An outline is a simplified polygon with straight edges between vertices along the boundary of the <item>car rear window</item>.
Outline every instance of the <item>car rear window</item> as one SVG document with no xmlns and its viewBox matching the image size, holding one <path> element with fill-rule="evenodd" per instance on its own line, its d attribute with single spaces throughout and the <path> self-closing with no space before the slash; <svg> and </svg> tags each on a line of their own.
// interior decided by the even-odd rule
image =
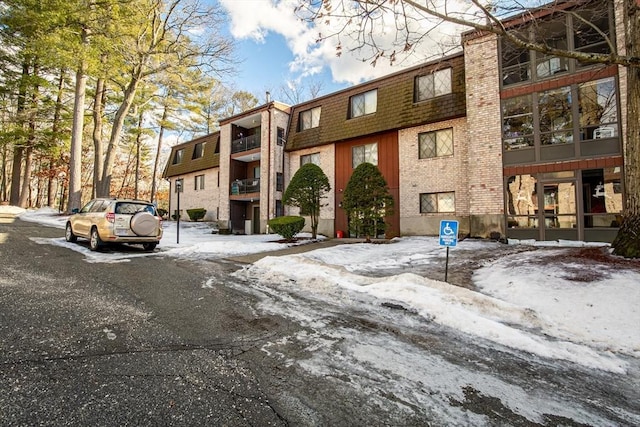
<svg viewBox="0 0 640 427">
<path fill-rule="evenodd" d="M 115 209 L 115 214 L 128 214 L 132 215 L 138 212 L 145 211 L 155 215 L 155 209 L 153 205 L 149 204 L 128 202 L 117 202 Z"/>
</svg>

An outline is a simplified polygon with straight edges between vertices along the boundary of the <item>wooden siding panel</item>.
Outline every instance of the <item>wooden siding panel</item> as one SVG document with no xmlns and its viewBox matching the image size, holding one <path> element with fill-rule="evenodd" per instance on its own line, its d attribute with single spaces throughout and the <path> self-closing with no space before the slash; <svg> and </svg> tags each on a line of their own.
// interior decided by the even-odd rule
<svg viewBox="0 0 640 427">
<path fill-rule="evenodd" d="M 345 209 L 339 208 L 343 198 L 343 192 L 353 172 L 352 163 L 352 147 L 374 143 L 378 143 L 378 167 L 386 180 L 395 205 L 394 213 L 390 219 L 391 226 L 386 233 L 388 237 L 400 236 L 399 195 L 399 181 L 398 132 L 388 132 L 386 133 L 355 139 L 348 142 L 336 144 L 335 156 L 336 190 L 336 209 L 335 230 L 348 231 Z"/>
</svg>

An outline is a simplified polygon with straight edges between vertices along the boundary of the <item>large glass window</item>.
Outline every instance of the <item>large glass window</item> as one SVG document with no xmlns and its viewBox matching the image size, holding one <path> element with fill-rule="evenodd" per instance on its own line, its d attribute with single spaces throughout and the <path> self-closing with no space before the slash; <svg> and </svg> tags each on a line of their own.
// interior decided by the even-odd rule
<svg viewBox="0 0 640 427">
<path fill-rule="evenodd" d="M 375 113 L 377 109 L 377 90 L 373 90 L 357 95 L 351 97 L 350 102 L 350 117 L 353 118 L 369 114 Z"/>
<path fill-rule="evenodd" d="M 564 50 L 568 50 L 567 35 L 567 25 L 564 13 L 562 18 L 540 23 L 540 26 L 535 33 L 535 41 L 548 47 L 553 49 Z M 536 74 L 538 78 L 546 78 L 569 70 L 569 59 L 535 52 L 536 62 Z"/>
<path fill-rule="evenodd" d="M 612 49 L 608 42 L 615 43 L 612 31 L 610 12 L 610 2 L 600 1 L 585 5 L 576 3 L 577 7 L 573 10 L 559 12 L 551 15 L 546 19 L 535 19 L 528 27 L 509 29 L 510 34 L 525 42 L 530 41 L 554 49 L 565 51 L 570 50 L 587 53 L 609 54 Z M 593 65 L 589 63 L 535 51 L 529 51 L 520 47 L 503 37 L 501 41 L 501 69 L 503 86 L 514 84 L 526 81 L 548 79 L 560 74 L 582 66 Z"/>
<path fill-rule="evenodd" d="M 531 95 L 525 95 L 504 100 L 502 103 L 503 127 L 503 140 L 505 150 L 511 150 L 531 147 L 534 145 L 533 104 Z"/>
<path fill-rule="evenodd" d="M 448 213 L 455 212 L 455 192 L 441 192 L 439 193 L 424 193 L 420 194 L 420 213 Z"/>
<path fill-rule="evenodd" d="M 577 10 L 573 18 L 573 37 L 574 49 L 578 51 L 594 53 L 609 54 L 611 50 L 607 40 L 611 35 L 609 21 L 609 7 L 590 7 L 592 8 Z M 580 64 L 577 65 L 589 65 L 588 63 Z"/>
<path fill-rule="evenodd" d="M 304 130 L 314 128 L 319 126 L 319 123 L 321 111 L 321 107 L 316 107 L 311 109 L 301 112 L 299 118 L 299 124 L 300 130 Z"/>
<path fill-rule="evenodd" d="M 452 73 L 451 68 L 441 69 L 430 74 L 417 77 L 415 83 L 415 101 L 422 101 L 448 94 L 452 92 Z"/>
<path fill-rule="evenodd" d="M 572 111 L 571 92 L 570 87 L 564 87 L 554 90 L 546 91 L 539 94 L 538 105 L 540 118 L 539 123 L 541 135 L 541 144 L 544 145 L 568 143 L 573 142 L 573 133 L 572 128 L 573 124 Z"/>
<path fill-rule="evenodd" d="M 423 133 L 418 134 L 419 146 L 419 158 L 422 159 L 436 157 L 453 155 L 453 129 L 447 129 Z"/>
<path fill-rule="evenodd" d="M 616 87 L 614 77 L 586 83 L 579 86 L 578 96 L 579 98 L 580 122 L 580 138 L 583 140 L 600 139 L 618 136 Z"/>
<path fill-rule="evenodd" d="M 359 164 L 367 162 L 377 166 L 378 163 L 378 156 L 377 143 L 373 143 L 360 146 L 356 146 L 352 148 L 352 167 L 355 169 Z"/>
<path fill-rule="evenodd" d="M 502 67 L 502 80 L 504 86 L 530 80 L 531 76 L 530 69 L 530 53 L 528 49 L 519 47 L 512 43 L 507 39 L 502 39 L 501 49 Z M 518 37 L 526 39 L 523 33 L 517 33 Z"/>
</svg>

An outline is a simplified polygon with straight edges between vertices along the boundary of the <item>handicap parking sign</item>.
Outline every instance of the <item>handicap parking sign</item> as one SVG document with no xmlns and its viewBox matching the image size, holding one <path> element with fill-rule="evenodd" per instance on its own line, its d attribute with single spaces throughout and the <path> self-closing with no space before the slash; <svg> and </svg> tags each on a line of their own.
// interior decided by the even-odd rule
<svg viewBox="0 0 640 427">
<path fill-rule="evenodd" d="M 458 221 L 454 220 L 441 220 L 440 224 L 439 243 L 442 246 L 456 246 L 458 238 Z"/>
</svg>

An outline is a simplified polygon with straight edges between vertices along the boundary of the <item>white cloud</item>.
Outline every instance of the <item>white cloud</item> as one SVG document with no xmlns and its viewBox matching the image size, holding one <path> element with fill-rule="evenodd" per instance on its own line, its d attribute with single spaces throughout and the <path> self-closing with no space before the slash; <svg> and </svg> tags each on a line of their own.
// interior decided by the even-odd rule
<svg viewBox="0 0 640 427">
<path fill-rule="evenodd" d="M 449 24 L 442 24 L 434 28 L 433 24 L 421 19 L 419 24 L 426 35 L 413 50 L 403 56 L 399 53 L 397 62 L 392 66 L 387 55 L 376 63 L 375 68 L 371 63 L 371 53 L 362 48 L 361 41 L 350 35 L 348 30 L 342 31 L 339 37 L 329 37 L 318 43 L 319 34 L 324 37 L 336 33 L 338 29 L 344 28 L 345 22 L 335 18 L 325 21 L 316 21 L 313 25 L 302 20 L 295 12 L 295 7 L 299 4 L 299 0 L 283 0 L 279 1 L 263 0 L 218 0 L 227 11 L 230 18 L 230 31 L 232 36 L 238 39 L 248 39 L 263 43 L 267 34 L 271 32 L 282 35 L 294 58 L 288 66 L 293 78 L 313 76 L 322 72 L 325 67 L 330 70 L 333 81 L 337 83 L 358 84 L 443 55 L 449 52 L 450 45 L 458 45 L 460 28 Z M 384 20 L 384 25 L 374 29 L 377 44 L 390 54 L 398 40 L 396 30 L 396 17 L 389 13 Z M 340 43 L 342 54 L 338 57 L 336 49 Z M 450 0 L 447 5 L 450 11 L 454 6 Z"/>
</svg>

